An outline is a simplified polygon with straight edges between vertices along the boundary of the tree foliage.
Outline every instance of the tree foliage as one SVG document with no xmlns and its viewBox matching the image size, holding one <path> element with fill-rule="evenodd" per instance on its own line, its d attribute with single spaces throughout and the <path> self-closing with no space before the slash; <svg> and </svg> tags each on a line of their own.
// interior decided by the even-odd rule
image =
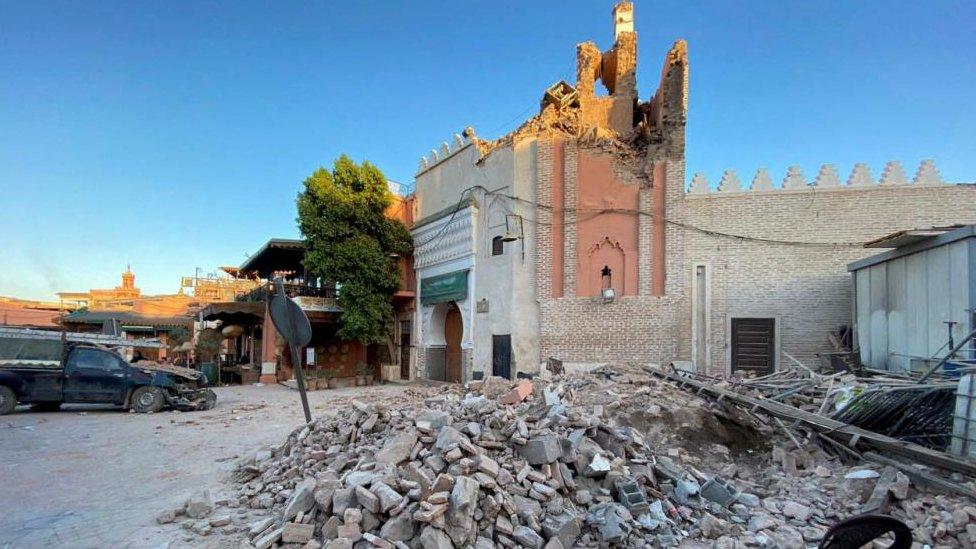
<svg viewBox="0 0 976 549">
<path fill-rule="evenodd" d="M 388 337 L 394 311 L 391 298 L 399 283 L 399 275 L 394 257 L 412 253 L 412 243 L 409 233 L 400 221 L 388 218 L 384 213 L 393 202 L 386 178 L 378 168 L 366 161 L 359 165 L 343 154 L 334 162 L 332 170 L 320 168 L 307 179 L 297 201 L 299 228 L 307 243 L 305 267 L 312 275 L 340 285 L 339 304 L 343 309 L 340 318 L 340 337 L 365 343 L 381 342 Z"/>
</svg>

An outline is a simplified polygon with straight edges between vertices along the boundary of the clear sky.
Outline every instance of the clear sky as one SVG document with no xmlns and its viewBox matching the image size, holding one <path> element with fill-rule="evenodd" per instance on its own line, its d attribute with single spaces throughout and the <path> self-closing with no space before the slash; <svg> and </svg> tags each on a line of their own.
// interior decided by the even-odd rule
<svg viewBox="0 0 976 549">
<path fill-rule="evenodd" d="M 611 45 L 611 1 L 385 2 L 256 2 L 250 1 L 68 2 L 0 0 L 0 295 L 51 299 L 55 291 L 114 286 L 128 262 L 145 293 L 176 292 L 180 275 L 239 263 L 270 237 L 296 237 L 294 199 L 306 174 L 343 153 L 378 164 L 391 179 L 410 184 L 420 156 L 469 124 L 485 139 L 504 134 L 536 110 L 543 88 L 560 79 L 575 82 L 575 43 L 592 39 L 604 49 Z M 665 53 L 676 38 L 688 39 L 691 72 L 687 151 L 688 175 L 702 170 L 715 185 L 724 169 L 733 168 L 747 184 L 757 167 L 767 167 L 778 183 L 788 165 L 798 164 L 811 180 L 823 162 L 834 163 L 845 180 L 854 162 L 868 162 L 877 178 L 886 160 L 901 160 L 910 178 L 922 158 L 935 158 L 945 180 L 976 181 L 976 1 L 835 1 L 801 2 L 636 0 L 635 7 L 639 44 L 638 91 L 644 100 L 654 91 Z"/>
</svg>

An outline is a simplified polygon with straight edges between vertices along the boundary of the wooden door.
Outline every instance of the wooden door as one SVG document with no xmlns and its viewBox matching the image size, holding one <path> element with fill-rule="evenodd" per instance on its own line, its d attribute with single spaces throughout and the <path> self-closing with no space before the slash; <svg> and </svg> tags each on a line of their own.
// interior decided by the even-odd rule
<svg viewBox="0 0 976 549">
<path fill-rule="evenodd" d="M 452 305 L 446 313 L 444 331 L 446 346 L 446 381 L 460 383 L 461 379 L 461 342 L 463 331 L 463 325 L 460 313 L 456 305 Z"/>
<path fill-rule="evenodd" d="M 511 379 L 511 334 L 504 334 L 502 335 L 492 335 L 492 375 L 502 377 L 507 379 Z"/>
<path fill-rule="evenodd" d="M 732 318 L 732 347 L 731 366 L 733 374 L 737 372 L 765 375 L 773 372 L 775 365 L 775 321 L 771 318 Z"/>
<path fill-rule="evenodd" d="M 401 321 L 400 340 L 400 378 L 406 380 L 410 378 L 410 360 L 411 338 L 411 321 Z"/>
</svg>

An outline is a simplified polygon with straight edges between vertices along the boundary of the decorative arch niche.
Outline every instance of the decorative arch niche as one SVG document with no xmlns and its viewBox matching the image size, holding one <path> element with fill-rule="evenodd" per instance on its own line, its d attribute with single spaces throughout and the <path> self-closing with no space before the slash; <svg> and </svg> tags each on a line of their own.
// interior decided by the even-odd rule
<svg viewBox="0 0 976 549">
<path fill-rule="evenodd" d="M 587 250 L 586 265 L 581 266 L 583 276 L 578 278 L 583 285 L 580 289 L 579 296 L 600 296 L 603 288 L 603 282 L 602 271 L 604 267 L 609 267 L 611 271 L 611 286 L 617 295 L 627 295 L 627 291 L 632 285 L 628 283 L 626 268 L 627 260 L 626 253 L 618 241 L 605 236 L 594 244 Z"/>
</svg>

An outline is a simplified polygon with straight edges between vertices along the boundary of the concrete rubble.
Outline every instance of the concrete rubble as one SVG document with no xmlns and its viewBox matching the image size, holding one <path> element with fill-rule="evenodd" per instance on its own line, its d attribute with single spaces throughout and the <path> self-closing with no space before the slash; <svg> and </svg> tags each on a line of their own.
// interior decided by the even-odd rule
<svg viewBox="0 0 976 549">
<path fill-rule="evenodd" d="M 813 445 L 798 450 L 777 431 L 634 370 L 622 367 L 515 384 L 498 378 L 415 391 L 413 398 L 395 401 L 354 401 L 346 408 L 294 431 L 281 446 L 246 457 L 236 469 L 237 495 L 216 508 L 220 532 L 241 538 L 241 547 L 371 548 L 534 547 L 793 547 L 816 546 L 829 526 L 861 512 L 868 504 L 909 524 L 919 541 L 933 546 L 972 546 L 976 541 L 976 505 L 967 499 L 922 491 L 899 472 L 870 465 L 846 466 Z M 194 536 L 210 534 L 209 512 L 201 517 L 199 500 L 209 501 L 209 493 L 174 514 Z"/>
</svg>

